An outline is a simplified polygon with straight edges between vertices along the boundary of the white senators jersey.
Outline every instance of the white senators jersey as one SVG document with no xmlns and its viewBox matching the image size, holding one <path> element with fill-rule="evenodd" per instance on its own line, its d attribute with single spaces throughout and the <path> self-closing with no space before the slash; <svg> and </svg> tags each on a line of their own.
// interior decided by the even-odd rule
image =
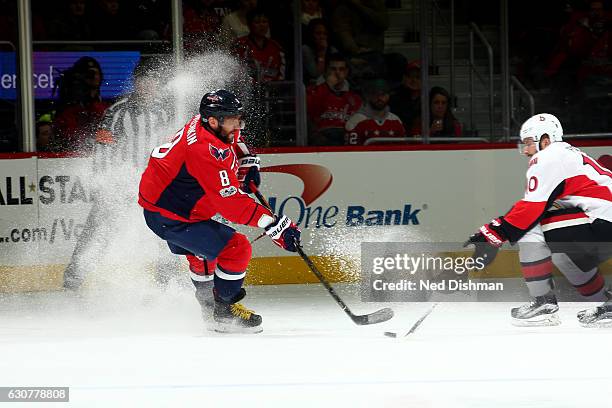
<svg viewBox="0 0 612 408">
<path fill-rule="evenodd" d="M 564 142 L 555 142 L 533 156 L 530 162 L 526 177 L 526 189 L 524 198 L 516 203 L 510 211 L 504 216 L 504 220 L 519 231 L 511 231 L 511 241 L 517 238 L 536 224 L 542 215 L 551 205 L 554 201 L 561 206 L 567 208 L 581 208 L 590 220 L 601 219 L 612 222 L 612 171 L 602 166 L 598 162 L 576 148 Z"/>
</svg>

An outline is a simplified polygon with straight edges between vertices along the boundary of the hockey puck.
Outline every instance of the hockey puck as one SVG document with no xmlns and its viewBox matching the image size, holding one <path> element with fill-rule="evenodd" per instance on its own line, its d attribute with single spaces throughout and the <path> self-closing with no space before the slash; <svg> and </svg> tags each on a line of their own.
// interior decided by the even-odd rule
<svg viewBox="0 0 612 408">
<path fill-rule="evenodd" d="M 393 332 L 384 332 L 384 335 L 388 337 L 396 338 L 397 337 L 397 333 Z"/>
</svg>

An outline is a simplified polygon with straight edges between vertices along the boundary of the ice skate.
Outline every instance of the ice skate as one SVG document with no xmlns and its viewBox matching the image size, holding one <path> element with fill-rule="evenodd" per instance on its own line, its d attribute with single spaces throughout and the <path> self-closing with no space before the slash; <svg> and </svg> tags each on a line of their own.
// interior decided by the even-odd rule
<svg viewBox="0 0 612 408">
<path fill-rule="evenodd" d="M 612 302 L 607 302 L 602 305 L 592 308 L 583 310 L 578 312 L 577 317 L 579 322 L 581 326 L 589 328 L 592 327 L 612 327 Z"/>
<path fill-rule="evenodd" d="M 213 292 L 213 282 L 212 280 L 209 282 L 198 282 L 198 286 L 195 293 L 195 296 L 199 303 L 201 308 L 201 313 L 204 323 L 210 323 L 213 319 L 213 314 L 215 306 L 215 302 Z"/>
<path fill-rule="evenodd" d="M 529 303 L 516 308 L 512 308 L 511 313 L 513 325 L 521 327 L 548 326 L 555 326 L 561 324 L 557 313 L 559 309 L 556 298 L 553 294 L 548 294 L 550 295 L 539 296 Z"/>
<path fill-rule="evenodd" d="M 596 307 L 579 311 L 576 315 L 581 326 L 586 327 L 612 327 L 612 292 L 608 288 L 606 291 L 607 301 L 601 305 Z"/>
<path fill-rule="evenodd" d="M 261 316 L 248 309 L 241 304 L 237 302 L 243 298 L 247 294 L 242 288 L 238 295 L 231 302 L 226 302 L 217 297 L 215 298 L 215 302 L 213 316 L 214 321 L 213 330 L 222 333 L 260 333 L 263 329 L 261 325 L 262 321 Z"/>
</svg>

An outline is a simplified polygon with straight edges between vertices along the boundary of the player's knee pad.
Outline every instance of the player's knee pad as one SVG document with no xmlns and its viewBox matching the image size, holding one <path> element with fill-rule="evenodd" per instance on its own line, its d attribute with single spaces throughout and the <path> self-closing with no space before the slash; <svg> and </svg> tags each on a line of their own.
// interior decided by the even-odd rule
<svg viewBox="0 0 612 408">
<path fill-rule="evenodd" d="M 521 264 L 526 263 L 535 263 L 546 259 L 550 260 L 551 254 L 551 250 L 545 242 L 519 242 L 519 259 Z"/>
<path fill-rule="evenodd" d="M 518 242 L 519 246 L 519 255 L 521 270 L 527 285 L 530 295 L 534 297 L 546 295 L 553 287 L 552 274 L 553 267 L 551 259 L 551 252 L 544 239 L 543 231 L 537 225 Z"/>
<path fill-rule="evenodd" d="M 251 258 L 252 252 L 252 248 L 250 243 L 246 236 L 236 232 L 228 242 L 217 257 L 218 265 L 224 270 L 235 272 L 245 271 Z"/>
<path fill-rule="evenodd" d="M 546 242 L 545 237 L 540 225 L 536 225 L 530 230 L 518 241 L 519 251 L 519 259 L 521 263 L 536 263 L 551 257 L 551 252 Z"/>
</svg>

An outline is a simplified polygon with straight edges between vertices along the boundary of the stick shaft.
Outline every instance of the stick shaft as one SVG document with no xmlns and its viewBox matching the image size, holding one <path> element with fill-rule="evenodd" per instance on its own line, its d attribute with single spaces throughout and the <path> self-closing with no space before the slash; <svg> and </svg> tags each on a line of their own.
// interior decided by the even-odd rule
<svg viewBox="0 0 612 408">
<path fill-rule="evenodd" d="M 327 281 L 325 278 L 310 259 L 304 252 L 300 246 L 296 246 L 298 252 L 309 268 L 327 290 L 328 292 L 347 314 L 353 319 L 354 315 L 343 301 L 337 294 L 331 285 Z"/>
<path fill-rule="evenodd" d="M 312 273 L 316 276 L 319 281 L 336 302 L 355 324 L 360 325 L 366 325 L 380 323 L 388 320 L 393 317 L 393 311 L 388 308 L 382 309 L 374 313 L 363 315 L 355 315 L 344 302 L 312 261 L 304 251 L 296 239 L 295 245 L 296 249 L 300 256 L 307 265 Z M 251 183 L 250 187 L 262 205 L 272 212 L 274 212 L 266 199 L 258 190 L 254 183 Z"/>
<path fill-rule="evenodd" d="M 337 294 L 333 288 L 318 269 L 311 259 L 306 255 L 301 246 L 296 244 L 296 248 L 300 256 L 304 261 L 307 265 L 313 274 L 317 277 L 321 284 L 326 288 L 328 292 L 347 314 L 353 319 L 355 316 L 341 298 Z M 273 211 L 267 200 L 259 190 L 253 185 L 251 185 L 251 189 L 261 204 L 265 206 L 268 210 Z"/>
<path fill-rule="evenodd" d="M 432 307 L 419 319 L 418 319 L 408 332 L 407 332 L 405 336 L 407 336 L 415 332 L 417 329 L 421 324 L 431 313 L 435 308 L 438 304 L 439 303 L 434 303 Z"/>
</svg>

